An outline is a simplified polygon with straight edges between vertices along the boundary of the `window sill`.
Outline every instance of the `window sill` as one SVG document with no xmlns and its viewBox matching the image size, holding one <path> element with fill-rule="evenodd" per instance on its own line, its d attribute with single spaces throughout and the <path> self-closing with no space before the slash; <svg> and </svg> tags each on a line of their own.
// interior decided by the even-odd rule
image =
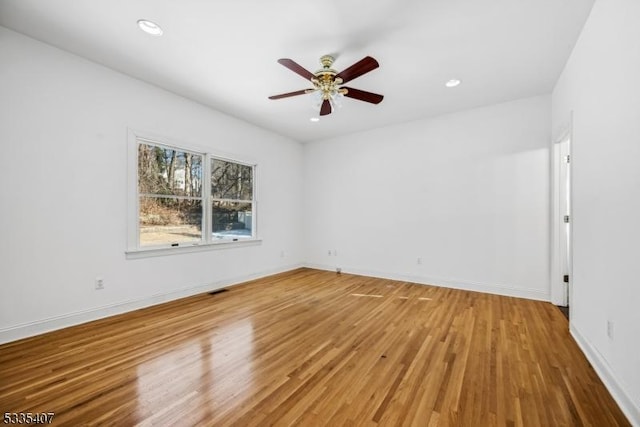
<svg viewBox="0 0 640 427">
<path fill-rule="evenodd" d="M 152 257 L 164 256 L 208 251 L 213 250 L 234 248 L 261 245 L 262 241 L 261 239 L 251 239 L 249 240 L 244 240 L 224 242 L 214 243 L 205 243 L 175 247 L 167 247 L 131 250 L 125 251 L 126 259 L 138 259 Z"/>
</svg>

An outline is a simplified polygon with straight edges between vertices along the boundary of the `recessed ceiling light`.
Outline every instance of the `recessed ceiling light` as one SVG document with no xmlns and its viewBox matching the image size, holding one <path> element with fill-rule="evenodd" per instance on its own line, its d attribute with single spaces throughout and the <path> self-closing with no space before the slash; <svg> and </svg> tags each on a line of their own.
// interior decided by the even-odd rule
<svg viewBox="0 0 640 427">
<path fill-rule="evenodd" d="M 142 19 L 141 19 L 136 22 L 141 30 L 151 35 L 157 36 L 161 36 L 163 34 L 163 30 L 162 29 L 159 25 L 154 22 L 148 20 Z"/>
<path fill-rule="evenodd" d="M 451 88 L 458 86 L 461 82 L 461 80 L 457 79 L 449 79 L 445 84 L 446 87 Z"/>
<path fill-rule="evenodd" d="M 320 120 L 320 118 L 318 117 L 311 117 L 310 120 L 312 122 L 319 122 Z"/>
</svg>

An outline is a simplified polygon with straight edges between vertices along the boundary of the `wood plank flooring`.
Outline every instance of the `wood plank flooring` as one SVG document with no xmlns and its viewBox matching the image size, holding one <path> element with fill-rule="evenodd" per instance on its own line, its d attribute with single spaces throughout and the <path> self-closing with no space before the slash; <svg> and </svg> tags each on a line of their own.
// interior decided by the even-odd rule
<svg viewBox="0 0 640 427">
<path fill-rule="evenodd" d="M 6 412 L 56 412 L 52 425 L 231 426 L 301 425 L 358 426 L 392 425 L 439 426 L 625 426 L 629 424 L 569 334 L 567 321 L 556 307 L 548 303 L 307 269 L 302 269 L 238 285 L 216 295 L 204 294 L 0 346 L 0 416 Z"/>
</svg>

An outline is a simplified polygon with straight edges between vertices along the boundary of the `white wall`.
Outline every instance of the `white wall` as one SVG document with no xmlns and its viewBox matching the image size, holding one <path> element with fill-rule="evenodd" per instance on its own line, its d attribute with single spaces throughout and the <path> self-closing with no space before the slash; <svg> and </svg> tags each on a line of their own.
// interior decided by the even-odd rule
<svg viewBox="0 0 640 427">
<path fill-rule="evenodd" d="M 571 56 L 554 90 L 552 99 L 553 127 L 558 134 L 573 112 L 573 136 L 572 143 L 574 256 L 573 261 L 573 294 L 571 318 L 572 332 L 633 423 L 640 426 L 640 280 L 639 244 L 640 240 L 640 106 L 640 4 L 637 0 L 597 0 Z M 614 322 L 613 338 L 607 337 L 607 319 Z"/>
<path fill-rule="evenodd" d="M 345 271 L 545 300 L 549 300 L 549 177 L 550 97 L 542 96 L 364 132 L 305 145 L 305 233 L 306 259 L 310 266 L 328 269 L 340 267 Z M 329 249 L 337 251 L 337 255 L 328 255 Z"/>
<path fill-rule="evenodd" d="M 294 267 L 301 264 L 300 225 L 302 148 L 300 144 L 252 126 L 183 98 L 0 27 L 0 342 L 112 313 Z M 133 260 L 125 259 L 127 223 L 127 127 L 149 132 L 187 143 L 207 146 L 214 150 L 258 161 L 259 172 L 258 191 L 259 198 L 258 228 L 262 243 L 256 246 Z M 104 277 L 105 290 L 94 291 L 95 276 Z"/>
</svg>

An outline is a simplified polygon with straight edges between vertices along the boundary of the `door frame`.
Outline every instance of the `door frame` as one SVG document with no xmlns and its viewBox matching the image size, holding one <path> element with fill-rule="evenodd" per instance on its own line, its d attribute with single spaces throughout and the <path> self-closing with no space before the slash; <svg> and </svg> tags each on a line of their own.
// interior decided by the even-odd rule
<svg viewBox="0 0 640 427">
<path fill-rule="evenodd" d="M 551 212 L 551 262 L 550 293 L 551 302 L 556 305 L 565 306 L 572 300 L 573 266 L 573 212 L 571 212 L 573 193 L 572 165 L 574 161 L 572 153 L 572 146 L 574 142 L 572 121 L 572 114 L 567 124 L 560 129 L 553 139 L 551 154 L 552 159 L 551 178 L 552 207 Z M 567 266 L 570 277 L 569 284 L 564 283 L 563 278 L 565 267 L 565 263 L 563 259 L 565 252 L 563 248 L 565 235 L 563 231 L 564 223 L 563 218 L 565 214 L 562 210 L 563 204 L 561 200 L 562 193 L 560 186 L 566 184 L 562 171 L 563 163 L 565 154 L 562 149 L 562 144 L 568 140 L 568 154 L 571 161 L 566 165 L 569 176 L 569 208 L 571 213 L 570 220 L 570 232 L 568 241 L 569 253 L 567 259 Z"/>
</svg>

